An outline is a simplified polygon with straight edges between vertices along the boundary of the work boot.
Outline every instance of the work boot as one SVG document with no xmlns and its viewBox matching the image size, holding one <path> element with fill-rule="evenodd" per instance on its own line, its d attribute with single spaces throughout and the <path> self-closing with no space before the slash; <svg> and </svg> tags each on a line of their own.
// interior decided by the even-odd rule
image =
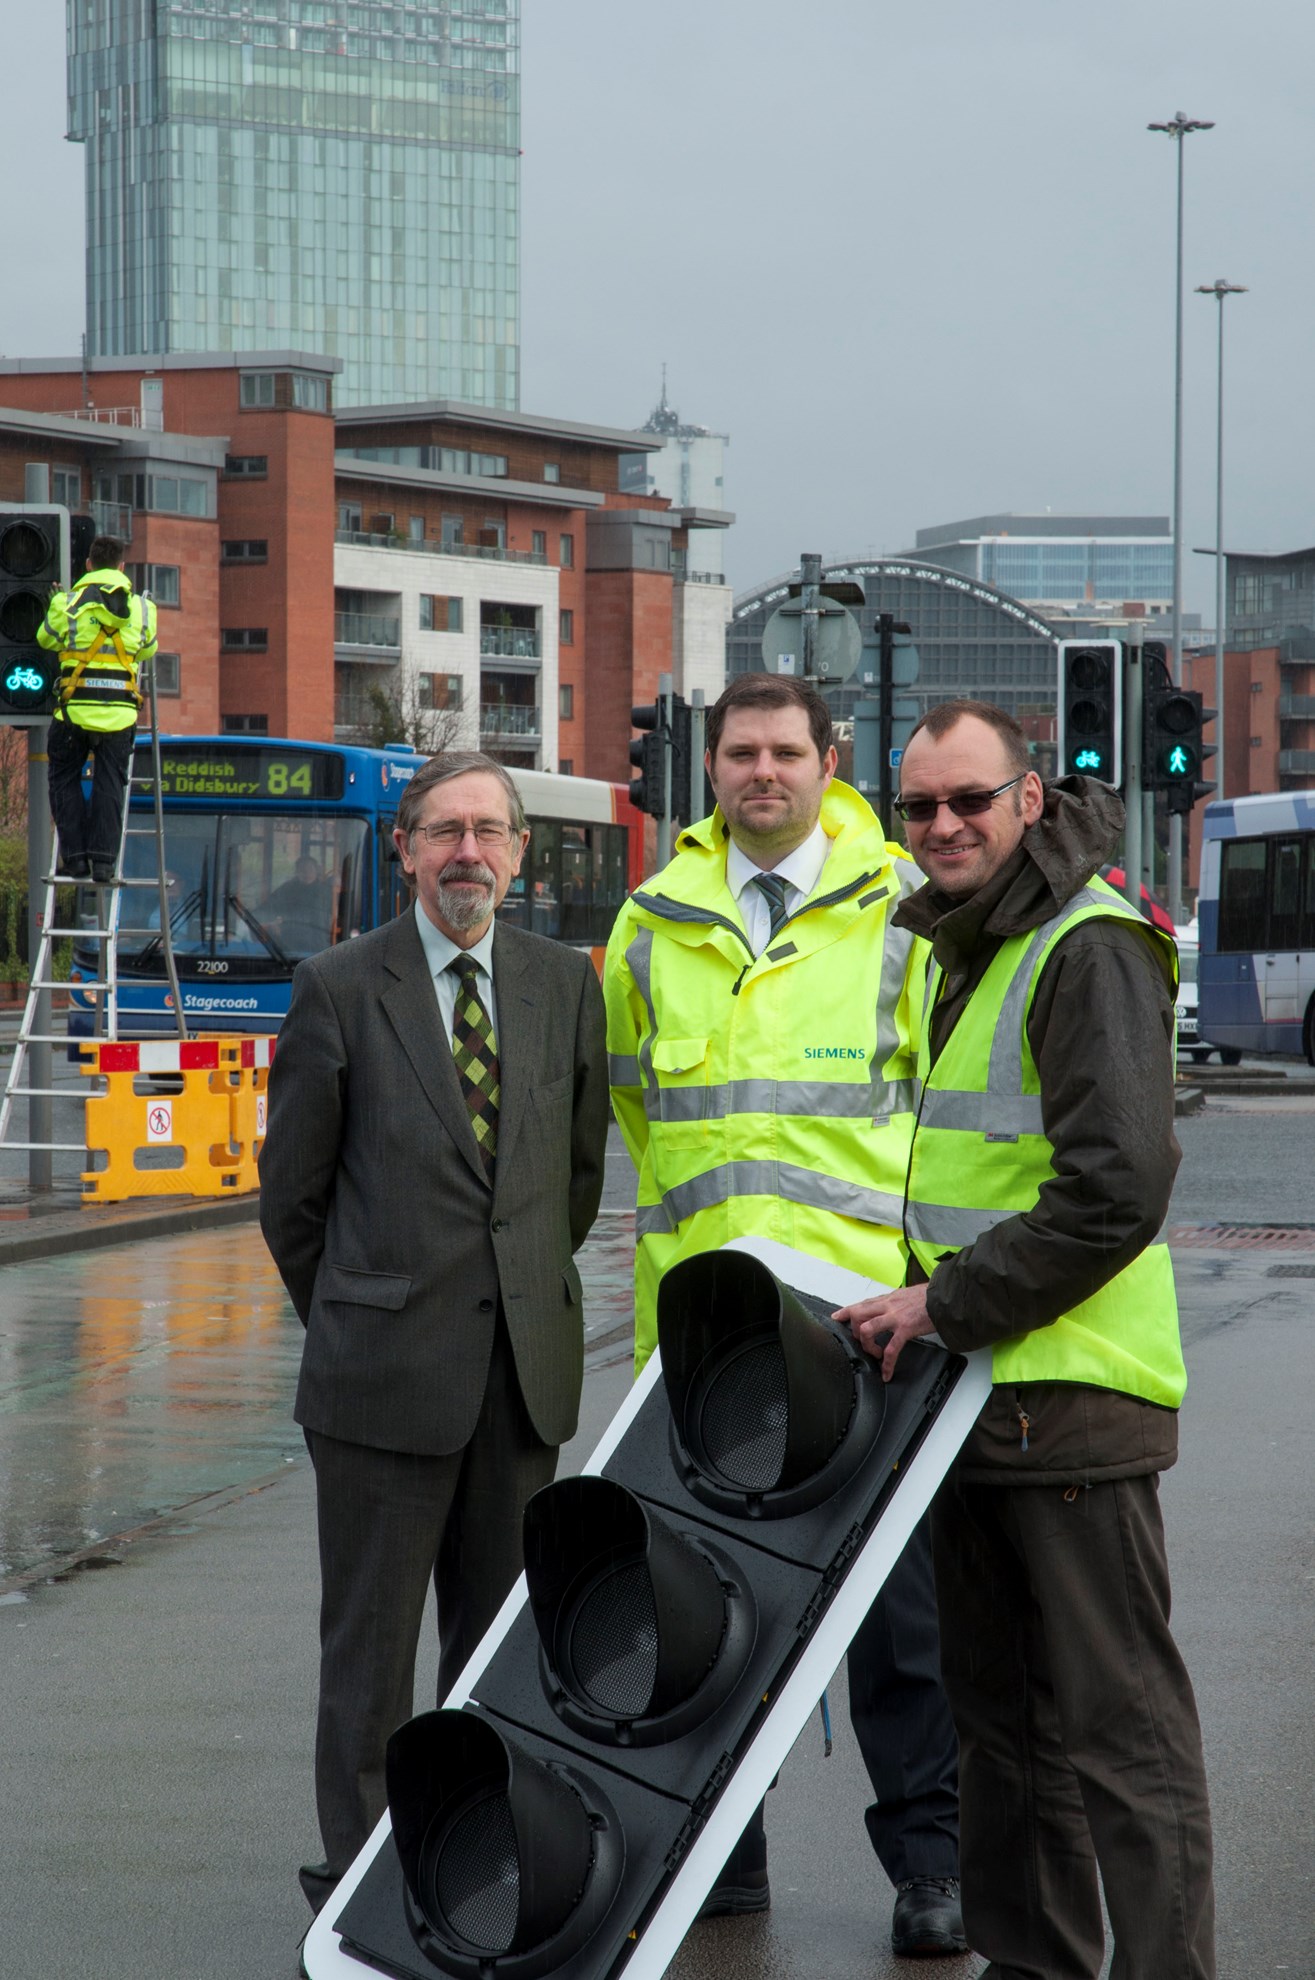
<svg viewBox="0 0 1315 1980">
<path fill-rule="evenodd" d="M 116 884 L 116 862 L 112 859 L 101 858 L 93 856 L 91 860 L 91 875 L 95 885 L 106 886 Z"/>
<path fill-rule="evenodd" d="M 963 1928 L 958 1878 L 916 1877 L 899 1883 L 892 1921 L 891 1944 L 894 1954 L 909 1957 L 933 1957 L 961 1954 L 969 1950 Z"/>
<path fill-rule="evenodd" d="M 63 874 L 72 880 L 85 880 L 89 878 L 91 871 L 90 859 L 84 854 L 63 855 L 61 863 Z"/>
<path fill-rule="evenodd" d="M 722 1916 L 743 1915 L 767 1910 L 771 1906 L 767 1869 L 767 1850 L 762 1805 L 760 1804 L 724 1865 L 716 1881 L 696 1916 L 700 1920 Z"/>
</svg>

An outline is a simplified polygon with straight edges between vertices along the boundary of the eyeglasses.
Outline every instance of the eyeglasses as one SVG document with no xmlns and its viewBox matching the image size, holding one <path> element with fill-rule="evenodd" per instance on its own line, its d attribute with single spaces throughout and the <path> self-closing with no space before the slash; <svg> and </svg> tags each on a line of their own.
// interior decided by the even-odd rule
<svg viewBox="0 0 1315 1980">
<path fill-rule="evenodd" d="M 981 815 L 988 811 L 997 797 L 1012 788 L 1027 775 L 1023 772 L 992 790 L 963 792 L 943 799 L 928 797 L 894 800 L 894 808 L 906 822 L 932 823 L 943 803 L 957 817 L 964 818 Z"/>
<path fill-rule="evenodd" d="M 514 836 L 512 826 L 499 820 L 481 820 L 471 828 L 457 821 L 443 821 L 416 826 L 415 836 L 424 839 L 430 846 L 451 849 L 460 844 L 470 829 L 480 846 L 505 848 Z"/>
</svg>

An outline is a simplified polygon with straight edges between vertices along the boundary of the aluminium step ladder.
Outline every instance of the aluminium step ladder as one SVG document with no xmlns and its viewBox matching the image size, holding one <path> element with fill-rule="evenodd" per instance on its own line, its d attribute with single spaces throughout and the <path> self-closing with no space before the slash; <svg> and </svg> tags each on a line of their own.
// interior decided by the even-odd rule
<svg viewBox="0 0 1315 1980">
<path fill-rule="evenodd" d="M 78 976 L 75 988 L 90 1003 L 90 1029 L 84 1034 L 93 1043 L 135 1036 L 133 1019 L 151 1016 L 150 1036 L 160 1035 L 159 1007 L 131 1004 L 131 989 L 119 978 L 119 944 L 122 937 L 139 938 L 146 946 L 157 945 L 172 998 L 171 1035 L 185 1041 L 187 1028 L 174 954 L 165 852 L 159 731 L 153 664 L 143 670 L 148 727 L 138 726 L 125 794 L 119 846 L 112 883 L 88 885 L 58 874 L 58 836 L 53 837 L 37 953 L 32 965 L 28 993 L 0 1104 L 0 1150 L 85 1153 L 85 1139 L 71 1140 L 40 1132 L 41 1123 L 50 1123 L 56 1101 L 84 1110 L 88 1095 L 104 1088 L 84 1077 L 60 1087 L 53 1079 L 53 1047 L 65 1045 L 73 1056 L 80 1033 L 54 1030 L 49 995 L 58 986 L 53 974 L 55 942 L 72 937 Z M 154 875 L 124 877 L 125 855 L 129 839 L 140 837 L 154 840 Z M 150 782 L 154 814 L 150 825 L 134 825 L 131 803 L 134 787 Z M 58 921 L 58 890 L 76 887 L 73 926 Z M 14 1137 L 14 1106 L 21 1097 L 29 1100 L 29 1140 Z M 149 893 L 156 896 L 156 921 L 146 924 Z M 125 893 L 143 908 L 123 909 Z"/>
</svg>

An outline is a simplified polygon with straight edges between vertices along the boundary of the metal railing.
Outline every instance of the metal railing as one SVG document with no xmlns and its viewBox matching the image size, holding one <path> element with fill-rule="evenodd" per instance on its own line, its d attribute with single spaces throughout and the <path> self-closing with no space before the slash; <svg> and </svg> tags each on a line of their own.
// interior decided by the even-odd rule
<svg viewBox="0 0 1315 1980">
<path fill-rule="evenodd" d="M 480 626 L 480 652 L 482 656 L 537 659 L 541 657 L 541 644 L 539 632 L 529 628 Z"/>
<path fill-rule="evenodd" d="M 132 427 L 148 431 L 163 431 L 163 414 L 161 410 L 144 411 L 139 405 L 109 407 L 87 406 L 76 407 L 68 410 L 64 415 L 93 422 Z"/>
<path fill-rule="evenodd" d="M 693 570 L 673 571 L 673 577 L 676 582 L 693 583 L 718 586 L 726 586 L 727 580 L 722 573 Z"/>
<path fill-rule="evenodd" d="M 1278 751 L 1278 769 L 1281 774 L 1297 774 L 1308 775 L 1315 771 L 1315 749 L 1290 749 Z"/>
<path fill-rule="evenodd" d="M 400 618 L 345 611 L 334 611 L 334 633 L 335 645 L 349 645 L 400 650 Z"/>
<path fill-rule="evenodd" d="M 1278 715 L 1280 720 L 1308 720 L 1315 719 L 1315 695 L 1293 695 L 1279 696 L 1278 705 Z"/>
<path fill-rule="evenodd" d="M 503 735 L 536 736 L 541 733 L 541 711 L 538 705 L 480 703 L 480 734 L 487 736 Z"/>
<path fill-rule="evenodd" d="M 517 551 L 490 545 L 455 544 L 429 538 L 417 540 L 397 534 L 386 534 L 343 529 L 336 529 L 335 542 L 346 545 L 404 551 L 429 555 L 487 559 L 502 562 L 544 566 L 549 562 L 546 553 Z"/>
</svg>

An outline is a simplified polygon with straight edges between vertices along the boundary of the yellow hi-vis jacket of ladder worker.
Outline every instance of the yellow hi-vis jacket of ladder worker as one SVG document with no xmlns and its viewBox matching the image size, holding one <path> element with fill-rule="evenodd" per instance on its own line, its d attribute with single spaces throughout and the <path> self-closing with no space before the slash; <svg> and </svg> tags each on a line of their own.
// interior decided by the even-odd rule
<svg viewBox="0 0 1315 1980">
<path fill-rule="evenodd" d="M 135 725 L 141 701 L 136 688 L 139 667 L 156 649 L 156 610 L 153 602 L 136 596 L 126 575 L 116 568 L 103 568 L 86 573 L 70 592 L 58 591 L 51 598 L 36 640 L 44 648 L 60 652 L 60 676 L 55 717 L 90 731 L 116 731 Z"/>
<path fill-rule="evenodd" d="M 1055 1173 L 1042 1119 L 1040 1077 L 1028 1042 L 1027 1023 L 1037 983 L 1054 946 L 1080 922 L 1099 916 L 1130 919 L 1145 939 L 1164 948 L 1173 985 L 1177 982 L 1176 946 L 1100 879 L 1091 879 L 1048 923 L 1004 940 L 931 1067 L 926 1033 L 918 1059 L 922 1098 L 911 1157 L 905 1227 L 912 1251 L 930 1277 L 938 1263 L 996 1225 L 1035 1206 L 1042 1184 Z M 999 1383 L 1066 1382 L 1109 1388 L 1172 1408 L 1180 1403 L 1187 1387 L 1168 1246 L 1155 1242 L 1101 1288 L 1050 1324 L 1000 1341 L 993 1348 L 993 1381 Z M 929 1017 L 939 992 L 941 972 L 933 965 L 926 992 Z"/>
<path fill-rule="evenodd" d="M 835 780 L 822 797 L 821 826 L 833 844 L 814 892 L 755 960 L 726 872 L 727 829 L 720 809 L 681 834 L 675 859 L 631 896 L 615 924 L 603 973 L 614 1111 L 637 1169 L 635 1354 L 641 1369 L 656 1344 L 656 1290 L 661 1275 L 682 1257 L 748 1235 L 775 1239 L 893 1286 L 902 1283 L 907 1262 L 900 1227 L 915 1105 L 914 1077 L 927 944 L 890 924 L 891 913 L 922 878 L 903 850 L 886 842 L 875 814 L 858 792 Z"/>
</svg>

